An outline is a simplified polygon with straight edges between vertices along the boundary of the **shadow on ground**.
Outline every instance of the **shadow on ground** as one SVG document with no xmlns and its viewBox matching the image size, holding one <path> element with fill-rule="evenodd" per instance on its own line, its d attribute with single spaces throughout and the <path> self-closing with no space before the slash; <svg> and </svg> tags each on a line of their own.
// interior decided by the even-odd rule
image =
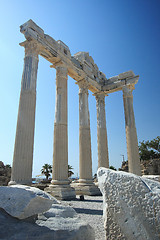
<svg viewBox="0 0 160 240">
<path fill-rule="evenodd" d="M 83 214 L 98 215 L 103 215 L 103 210 L 88 209 L 84 208 L 75 208 L 73 207 L 76 212 L 79 213 Z"/>
<path fill-rule="evenodd" d="M 92 202 L 103 203 L 103 200 L 98 200 L 92 199 L 94 200 L 90 199 L 85 199 L 85 198 L 84 196 L 84 201 L 82 202 Z M 71 201 L 77 202 L 75 201 L 81 201 L 79 200 L 81 199 L 77 198 Z"/>
</svg>

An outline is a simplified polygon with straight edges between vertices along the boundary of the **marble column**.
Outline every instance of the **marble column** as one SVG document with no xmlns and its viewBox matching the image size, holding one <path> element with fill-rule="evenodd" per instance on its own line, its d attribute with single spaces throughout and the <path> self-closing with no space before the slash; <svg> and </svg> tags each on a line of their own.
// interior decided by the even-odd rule
<svg viewBox="0 0 160 240">
<path fill-rule="evenodd" d="M 68 178 L 68 113 L 67 100 L 68 102 L 67 93 L 68 71 L 67 67 L 62 66 L 58 66 L 57 68 L 56 66 L 56 101 L 55 114 L 54 131 L 54 135 L 53 158 L 53 162 L 52 179 L 51 184 L 48 189 L 47 187 L 45 190 L 54 196 L 60 199 L 71 199 L 76 198 L 74 189 L 70 187 L 70 182 Z"/>
<path fill-rule="evenodd" d="M 76 191 L 76 194 L 81 195 L 101 195 L 100 191 L 97 186 L 93 183 L 92 172 L 92 163 L 91 148 L 91 144 L 90 123 L 89 111 L 88 102 L 88 87 L 89 87 L 88 83 L 85 79 L 77 82 L 79 86 L 79 180 L 78 184 L 73 184 L 74 187 Z"/>
<path fill-rule="evenodd" d="M 105 94 L 102 92 L 98 93 L 95 93 L 94 95 L 96 98 L 97 116 L 97 135 L 98 153 L 98 167 L 104 167 L 109 168 L 109 164 L 108 149 L 107 132 L 106 125 L 106 121 L 105 104 Z"/>
<path fill-rule="evenodd" d="M 139 175 L 141 175 L 140 161 L 139 154 L 138 144 L 136 128 L 135 124 L 135 120 L 133 106 L 133 97 L 132 92 L 134 88 L 132 87 L 124 87 L 123 90 L 123 100 L 124 104 L 125 122 L 126 136 L 127 148 L 128 162 L 129 168 L 129 172 Z"/>
<path fill-rule="evenodd" d="M 17 184 L 23 184 L 30 185 L 32 182 L 32 171 L 33 157 L 34 137 L 35 119 L 36 97 L 36 84 L 37 80 L 38 60 L 39 62 L 38 55 L 38 48 L 37 44 L 31 41 L 32 42 L 27 41 L 19 45 L 24 46 L 25 50 L 24 65 L 22 78 L 21 85 L 21 90 L 19 103 L 19 107 L 17 125 L 14 152 L 12 169 L 11 180 L 8 185 Z"/>
<path fill-rule="evenodd" d="M 79 183 L 88 183 L 92 182 L 92 163 L 91 148 L 91 144 L 90 125 L 89 109 L 88 104 L 88 84 L 85 80 L 81 80 L 83 81 L 78 82 L 79 88 Z"/>
</svg>

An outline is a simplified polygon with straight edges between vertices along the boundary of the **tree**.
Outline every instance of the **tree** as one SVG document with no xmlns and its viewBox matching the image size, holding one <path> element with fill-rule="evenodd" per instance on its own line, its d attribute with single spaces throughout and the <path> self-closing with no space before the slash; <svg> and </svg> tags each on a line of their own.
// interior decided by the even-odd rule
<svg viewBox="0 0 160 240">
<path fill-rule="evenodd" d="M 160 158 L 160 136 L 157 136 L 156 138 L 150 141 L 148 140 L 149 141 L 144 141 L 140 142 L 139 149 L 140 160 L 144 160 L 155 159 Z"/>
<path fill-rule="evenodd" d="M 10 164 L 7 164 L 6 163 L 5 168 L 10 169 L 11 167 L 11 165 Z"/>
<path fill-rule="evenodd" d="M 73 167 L 70 165 L 68 165 L 68 177 L 70 177 L 75 173 L 71 170 L 73 170 Z"/>
<path fill-rule="evenodd" d="M 49 164 L 45 164 L 42 166 L 41 173 L 45 175 L 47 180 L 48 180 L 48 179 L 51 174 L 49 173 L 52 173 L 52 166 Z"/>
<path fill-rule="evenodd" d="M 110 166 L 109 169 L 111 169 L 117 171 L 117 170 L 114 166 Z"/>
</svg>

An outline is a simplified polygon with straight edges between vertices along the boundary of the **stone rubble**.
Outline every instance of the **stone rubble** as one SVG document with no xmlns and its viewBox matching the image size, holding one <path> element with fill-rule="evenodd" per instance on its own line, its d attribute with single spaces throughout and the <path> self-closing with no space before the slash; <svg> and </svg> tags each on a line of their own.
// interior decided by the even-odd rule
<svg viewBox="0 0 160 240">
<path fill-rule="evenodd" d="M 55 199 L 44 192 L 38 189 L 26 186 L 12 186 L 8 187 L 1 187 L 0 190 L 0 239 L 3 240 L 29 240 L 27 239 L 36 240 L 44 240 L 48 239 L 61 240 L 95 240 L 93 227 L 81 220 L 76 212 L 73 208 L 69 207 L 63 206 Z M 48 201 L 50 201 L 51 205 L 49 208 Z M 38 208 L 37 203 L 41 206 Z M 30 195 L 31 203 L 30 203 L 29 198 Z M 47 205 L 48 210 L 45 210 Z M 23 217 L 23 219 L 19 219 Z"/>
<path fill-rule="evenodd" d="M 50 209 L 53 203 L 57 203 L 57 200 L 53 197 L 46 193 L 36 188 L 31 187 L 22 185 L 15 185 L 8 187 L 3 187 L 5 186 L 0 187 L 0 208 L 3 208 L 6 212 L 12 216 L 20 219 L 24 219 L 32 216 L 36 214 L 44 212 Z"/>
</svg>

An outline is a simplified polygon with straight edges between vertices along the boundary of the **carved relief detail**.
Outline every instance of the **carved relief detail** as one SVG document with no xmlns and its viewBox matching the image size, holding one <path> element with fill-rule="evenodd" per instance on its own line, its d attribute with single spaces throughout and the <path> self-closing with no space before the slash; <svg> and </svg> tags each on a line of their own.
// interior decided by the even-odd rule
<svg viewBox="0 0 160 240">
<path fill-rule="evenodd" d="M 134 89 L 134 85 L 128 85 L 130 86 L 125 86 L 122 88 L 123 92 L 123 97 L 133 97 L 132 92 L 135 88 Z"/>
<path fill-rule="evenodd" d="M 79 88 L 79 94 L 87 94 L 88 95 L 89 82 L 88 84 L 87 80 L 83 79 L 79 81 L 75 84 L 78 84 Z"/>
</svg>

